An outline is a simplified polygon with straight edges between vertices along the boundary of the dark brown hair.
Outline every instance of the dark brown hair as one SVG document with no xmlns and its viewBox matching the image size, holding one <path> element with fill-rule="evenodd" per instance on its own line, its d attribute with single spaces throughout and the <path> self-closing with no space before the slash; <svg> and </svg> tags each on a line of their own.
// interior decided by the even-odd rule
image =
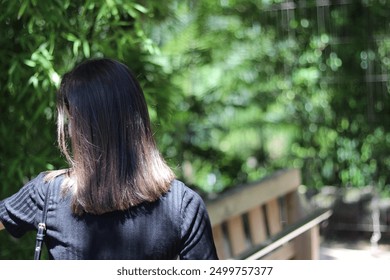
<svg viewBox="0 0 390 280">
<path fill-rule="evenodd" d="M 88 213 L 100 214 L 117 210 L 124 210 L 147 201 L 152 202 L 168 191 L 174 175 L 160 154 L 153 138 L 148 111 L 143 92 L 137 80 L 128 68 L 123 64 L 111 59 L 97 59 L 84 62 L 63 76 L 58 95 L 58 142 L 61 149 L 71 166 L 67 180 L 64 180 L 64 190 L 73 192 L 72 210 L 76 214 Z M 72 153 L 70 153 L 67 144 L 70 140 Z"/>
</svg>

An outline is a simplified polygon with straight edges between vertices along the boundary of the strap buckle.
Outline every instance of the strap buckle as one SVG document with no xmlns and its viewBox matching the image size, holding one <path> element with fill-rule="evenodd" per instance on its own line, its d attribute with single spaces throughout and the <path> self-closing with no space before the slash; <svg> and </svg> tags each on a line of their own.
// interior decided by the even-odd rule
<svg viewBox="0 0 390 280">
<path fill-rule="evenodd" d="M 38 229 L 46 230 L 46 224 L 44 223 L 39 223 L 38 225 Z"/>
</svg>

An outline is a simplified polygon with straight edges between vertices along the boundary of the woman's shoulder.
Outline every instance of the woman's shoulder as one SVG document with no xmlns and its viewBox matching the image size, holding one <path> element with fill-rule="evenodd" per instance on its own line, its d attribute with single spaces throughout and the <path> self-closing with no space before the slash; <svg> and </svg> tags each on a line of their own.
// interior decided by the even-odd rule
<svg viewBox="0 0 390 280">
<path fill-rule="evenodd" d="M 60 191 L 61 186 L 63 181 L 69 175 L 66 175 L 70 172 L 66 169 L 61 169 L 63 170 L 58 170 L 42 171 L 26 185 L 30 185 L 34 190 L 37 196 L 37 200 L 43 199 L 47 195 L 49 188 L 51 193 L 55 193 L 57 195 Z"/>
<path fill-rule="evenodd" d="M 183 209 L 190 205 L 195 208 L 200 207 L 204 208 L 205 206 L 204 201 L 199 192 L 187 186 L 186 184 L 179 180 L 175 179 L 176 180 L 172 181 L 170 190 L 168 193 L 172 196 L 176 198 L 178 203 L 180 204 L 180 208 Z"/>
<path fill-rule="evenodd" d="M 44 171 L 39 174 L 38 177 L 40 176 L 45 180 L 43 181 L 49 182 L 61 177 L 69 177 L 70 171 L 70 169 L 58 169 L 60 170 L 56 170 Z"/>
<path fill-rule="evenodd" d="M 196 197 L 200 197 L 199 193 L 195 190 L 189 187 L 184 183 L 181 181 L 177 179 L 174 179 L 171 184 L 171 187 L 169 192 L 183 196 Z"/>
</svg>

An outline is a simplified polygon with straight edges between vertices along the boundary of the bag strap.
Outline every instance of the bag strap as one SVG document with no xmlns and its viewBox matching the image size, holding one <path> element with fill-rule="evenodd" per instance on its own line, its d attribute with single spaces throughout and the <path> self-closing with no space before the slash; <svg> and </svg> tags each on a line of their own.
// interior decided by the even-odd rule
<svg viewBox="0 0 390 280">
<path fill-rule="evenodd" d="M 51 184 L 49 184 L 47 188 L 46 193 L 44 199 L 44 204 L 41 221 L 38 225 L 38 229 L 36 237 L 36 243 L 35 247 L 34 260 L 39 260 L 41 255 L 42 246 L 46 233 L 46 223 L 48 206 L 50 198 L 50 194 Z"/>
</svg>

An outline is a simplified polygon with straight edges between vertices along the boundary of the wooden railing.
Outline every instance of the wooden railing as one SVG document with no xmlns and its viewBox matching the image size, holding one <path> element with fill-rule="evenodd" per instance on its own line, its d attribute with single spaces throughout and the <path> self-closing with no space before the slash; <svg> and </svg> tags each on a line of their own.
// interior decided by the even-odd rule
<svg viewBox="0 0 390 280">
<path fill-rule="evenodd" d="M 300 170 L 296 169 L 280 171 L 258 182 L 248 185 L 236 187 L 231 189 L 212 200 L 205 200 L 208 210 L 213 229 L 214 238 L 218 254 L 220 259 L 317 259 L 319 255 L 319 224 L 330 216 L 332 212 L 328 209 L 305 209 L 302 195 L 298 192 L 301 181 Z"/>
</svg>

